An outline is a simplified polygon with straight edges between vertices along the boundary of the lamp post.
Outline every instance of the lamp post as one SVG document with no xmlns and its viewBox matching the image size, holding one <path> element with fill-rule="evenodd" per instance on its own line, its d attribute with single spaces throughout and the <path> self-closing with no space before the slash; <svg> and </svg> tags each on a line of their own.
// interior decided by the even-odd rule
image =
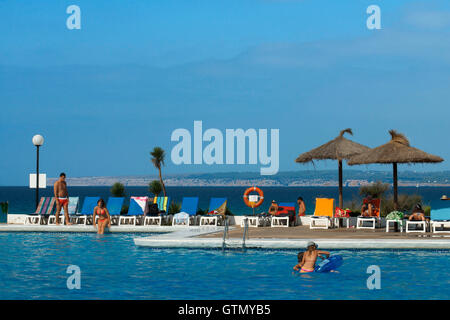
<svg viewBox="0 0 450 320">
<path fill-rule="evenodd" d="M 32 139 L 33 144 L 36 146 L 36 150 L 37 154 L 36 159 L 37 163 L 36 161 L 36 208 L 38 207 L 39 203 L 39 150 L 40 146 L 42 146 L 44 142 L 44 138 L 40 135 L 34 135 Z"/>
</svg>

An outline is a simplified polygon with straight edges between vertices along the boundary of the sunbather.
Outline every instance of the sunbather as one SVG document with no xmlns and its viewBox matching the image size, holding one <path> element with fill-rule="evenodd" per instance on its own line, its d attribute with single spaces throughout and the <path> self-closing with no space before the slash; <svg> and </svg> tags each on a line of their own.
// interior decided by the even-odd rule
<svg viewBox="0 0 450 320">
<path fill-rule="evenodd" d="M 111 225 L 111 220 L 108 209 L 106 208 L 105 203 L 103 199 L 101 199 L 97 202 L 97 206 L 94 208 L 93 221 L 93 225 L 95 229 L 96 227 L 97 227 L 97 232 L 99 234 L 104 234 L 104 230 L 107 224 L 110 229 Z M 98 216 L 98 228 L 96 224 L 96 223 L 96 216 Z"/>
<path fill-rule="evenodd" d="M 373 214 L 373 207 L 371 195 L 366 198 L 365 204 L 364 202 L 363 205 L 361 209 L 361 215 L 364 217 L 371 217 Z"/>
<path fill-rule="evenodd" d="M 272 215 L 276 215 L 278 213 L 278 209 L 279 209 L 278 205 L 275 200 L 273 200 L 270 207 L 269 208 L 268 213 Z"/>
<path fill-rule="evenodd" d="M 317 246 L 318 245 L 311 241 L 307 243 L 307 249 L 304 254 L 303 257 L 301 264 L 301 268 L 300 272 L 303 273 L 313 272 L 315 268 L 315 265 L 316 261 L 319 256 L 323 259 L 325 259 L 329 257 L 330 253 L 326 251 L 317 250 Z"/>
<path fill-rule="evenodd" d="M 408 217 L 409 221 L 425 221 L 426 219 L 425 220 L 424 210 L 423 210 L 421 205 L 420 204 L 416 204 L 411 215 Z"/>
</svg>

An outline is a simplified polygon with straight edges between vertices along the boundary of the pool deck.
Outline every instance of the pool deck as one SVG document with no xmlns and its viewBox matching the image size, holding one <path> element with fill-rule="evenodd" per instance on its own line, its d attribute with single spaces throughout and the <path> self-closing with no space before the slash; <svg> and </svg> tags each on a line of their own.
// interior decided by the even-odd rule
<svg viewBox="0 0 450 320">
<path fill-rule="evenodd" d="M 306 226 L 285 228 L 249 228 L 249 238 L 243 242 L 243 228 L 235 227 L 229 230 L 228 237 L 225 241 L 225 248 L 244 248 L 279 249 L 294 249 L 305 248 L 308 241 L 315 241 L 322 249 L 450 249 L 450 235 L 423 233 L 406 234 L 398 232 L 386 233 L 384 229 L 370 230 L 342 229 L 318 230 L 311 230 Z M 167 235 L 158 235 L 150 237 L 141 237 L 135 238 L 135 244 L 139 246 L 157 248 L 223 248 L 223 228 L 215 232 L 211 231 L 207 233 L 198 232 L 187 236 L 177 232 Z"/>
<path fill-rule="evenodd" d="M 105 233 L 170 233 L 185 234 L 187 230 L 191 234 L 207 234 L 210 232 L 217 232 L 218 229 L 209 227 L 202 228 L 198 227 L 191 227 L 191 228 L 172 226 L 142 226 L 122 225 L 120 226 L 112 226 L 105 231 Z M 63 225 L 30 225 L 8 224 L 0 224 L 0 232 L 35 232 L 78 233 L 95 233 L 98 231 L 91 225 L 69 225 L 71 226 Z"/>
</svg>

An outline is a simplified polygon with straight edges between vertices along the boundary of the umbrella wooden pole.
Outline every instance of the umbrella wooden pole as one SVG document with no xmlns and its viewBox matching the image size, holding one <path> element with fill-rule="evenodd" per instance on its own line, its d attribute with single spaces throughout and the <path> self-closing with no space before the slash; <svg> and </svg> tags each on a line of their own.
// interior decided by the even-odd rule
<svg viewBox="0 0 450 320">
<path fill-rule="evenodd" d="M 340 209 L 343 209 L 343 183 L 342 166 L 342 160 L 340 160 L 338 161 L 339 165 L 339 205 Z"/>
<path fill-rule="evenodd" d="M 397 163 L 393 163 L 393 178 L 394 204 L 394 210 L 398 210 L 398 184 L 397 167 Z"/>
</svg>

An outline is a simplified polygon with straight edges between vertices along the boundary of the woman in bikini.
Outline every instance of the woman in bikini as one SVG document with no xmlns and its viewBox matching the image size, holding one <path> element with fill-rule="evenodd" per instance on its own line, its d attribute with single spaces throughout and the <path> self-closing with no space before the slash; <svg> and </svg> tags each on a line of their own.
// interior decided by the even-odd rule
<svg viewBox="0 0 450 320">
<path fill-rule="evenodd" d="M 300 272 L 305 273 L 314 272 L 315 266 L 316 261 L 319 256 L 324 259 L 328 258 L 330 254 L 329 252 L 325 251 L 317 250 L 317 246 L 318 245 L 311 241 L 307 243 L 307 250 L 304 252 L 303 256 L 301 264 L 300 262 L 301 268 Z"/>
<path fill-rule="evenodd" d="M 373 216 L 374 207 L 373 207 L 371 195 L 366 198 L 365 204 L 364 202 L 363 205 L 361 209 L 361 216 L 365 217 L 369 217 Z"/>
<path fill-rule="evenodd" d="M 416 204 L 411 214 L 408 219 L 410 221 L 424 221 L 426 220 L 425 216 L 424 211 L 422 208 L 421 204 L 417 203 L 419 204 Z"/>
<path fill-rule="evenodd" d="M 111 221 L 110 217 L 109 212 L 106 207 L 103 199 L 100 199 L 98 202 L 96 207 L 94 208 L 93 221 L 94 228 L 96 228 L 97 227 L 98 233 L 99 234 L 104 234 L 104 230 L 107 224 L 110 229 L 111 225 Z M 98 227 L 96 226 L 97 223 L 96 218 L 98 215 Z"/>
</svg>

